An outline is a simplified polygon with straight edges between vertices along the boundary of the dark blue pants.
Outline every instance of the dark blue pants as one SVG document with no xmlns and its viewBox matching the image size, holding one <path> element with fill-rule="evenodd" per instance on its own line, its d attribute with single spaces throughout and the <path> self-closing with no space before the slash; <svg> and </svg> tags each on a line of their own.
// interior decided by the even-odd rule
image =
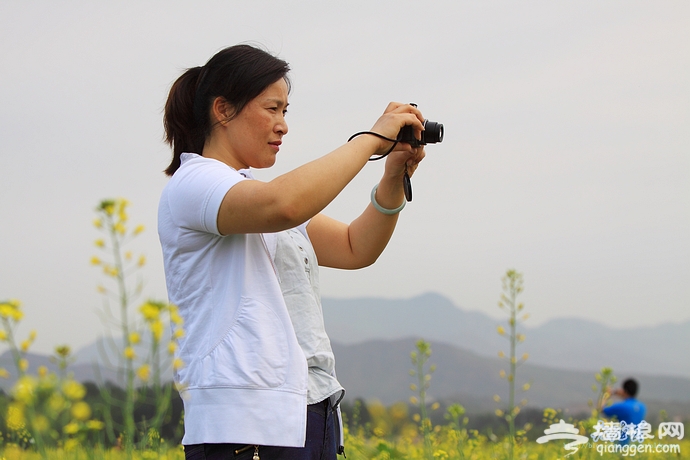
<svg viewBox="0 0 690 460">
<path fill-rule="evenodd" d="M 336 415 L 327 400 L 307 407 L 307 427 L 305 447 L 300 448 L 269 446 L 258 446 L 258 454 L 261 460 L 336 460 L 336 454 L 335 423 Z M 251 460 L 255 452 L 255 446 L 242 444 L 197 444 L 184 446 L 186 460 Z"/>
</svg>

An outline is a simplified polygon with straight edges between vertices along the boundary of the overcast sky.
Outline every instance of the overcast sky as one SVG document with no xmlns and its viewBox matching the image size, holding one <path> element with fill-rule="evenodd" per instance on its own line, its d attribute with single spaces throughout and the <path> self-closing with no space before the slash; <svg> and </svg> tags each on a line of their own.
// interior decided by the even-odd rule
<svg viewBox="0 0 690 460">
<path fill-rule="evenodd" d="M 170 153 L 162 141 L 161 111 L 171 84 L 185 68 L 204 64 L 218 49 L 242 42 L 258 43 L 292 64 L 289 130 L 275 167 L 256 175 L 265 181 L 332 150 L 357 131 L 369 129 L 390 100 L 417 103 L 426 117 L 445 124 L 445 142 L 427 147 L 427 157 L 413 178 L 414 200 L 401 214 L 398 229 L 386 252 L 372 268 L 353 272 L 322 270 L 322 294 L 327 297 L 408 297 L 432 290 L 448 297 L 459 307 L 497 316 L 502 274 L 514 267 L 525 275 L 524 301 L 533 326 L 561 316 L 584 318 L 623 328 L 690 320 L 690 3 L 683 1 L 472 2 L 453 0 L 433 2 L 214 1 L 23 2 L 0 2 L 0 219 L 0 298 L 20 298 L 26 314 L 19 336 L 34 328 L 39 335 L 33 350 L 47 352 L 63 342 L 79 348 L 104 331 L 96 313 L 103 302 L 95 287 L 105 281 L 102 272 L 88 263 L 100 235 L 92 225 L 95 205 L 105 197 L 125 197 L 131 201 L 130 218 L 148 228 L 130 247 L 147 255 L 145 297 L 166 298 L 155 213 Z M 373 162 L 325 211 L 333 217 L 351 221 L 366 205 L 384 165 Z"/>
</svg>

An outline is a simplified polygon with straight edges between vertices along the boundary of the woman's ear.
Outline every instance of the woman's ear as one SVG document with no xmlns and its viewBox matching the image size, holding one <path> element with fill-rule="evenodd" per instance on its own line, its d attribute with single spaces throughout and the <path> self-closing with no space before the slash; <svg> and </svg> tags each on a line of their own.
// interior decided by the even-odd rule
<svg viewBox="0 0 690 460">
<path fill-rule="evenodd" d="M 231 118 L 234 114 L 234 109 L 230 103 L 224 98 L 218 95 L 213 101 L 211 108 L 211 116 L 212 124 L 223 124 Z"/>
</svg>

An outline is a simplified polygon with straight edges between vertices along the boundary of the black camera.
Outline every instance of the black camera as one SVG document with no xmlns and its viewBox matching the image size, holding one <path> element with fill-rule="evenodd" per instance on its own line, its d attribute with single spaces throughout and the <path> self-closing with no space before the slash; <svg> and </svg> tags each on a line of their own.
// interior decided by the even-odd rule
<svg viewBox="0 0 690 460">
<path fill-rule="evenodd" d="M 424 121 L 424 129 L 421 133 L 421 139 L 415 139 L 414 132 L 412 125 L 407 125 L 402 128 L 398 134 L 396 141 L 407 143 L 414 147 L 429 144 L 442 142 L 444 133 L 443 124 L 427 120 Z"/>
</svg>

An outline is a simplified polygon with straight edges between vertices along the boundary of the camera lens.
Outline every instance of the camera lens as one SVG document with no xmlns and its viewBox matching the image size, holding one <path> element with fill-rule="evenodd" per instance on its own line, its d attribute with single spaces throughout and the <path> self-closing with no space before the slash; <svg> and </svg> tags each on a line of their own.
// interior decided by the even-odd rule
<svg viewBox="0 0 690 460">
<path fill-rule="evenodd" d="M 428 144 L 431 143 L 437 143 L 442 142 L 443 138 L 444 132 L 443 124 L 427 120 L 426 120 L 424 125 L 425 129 L 422 133 L 422 143 Z"/>
</svg>

